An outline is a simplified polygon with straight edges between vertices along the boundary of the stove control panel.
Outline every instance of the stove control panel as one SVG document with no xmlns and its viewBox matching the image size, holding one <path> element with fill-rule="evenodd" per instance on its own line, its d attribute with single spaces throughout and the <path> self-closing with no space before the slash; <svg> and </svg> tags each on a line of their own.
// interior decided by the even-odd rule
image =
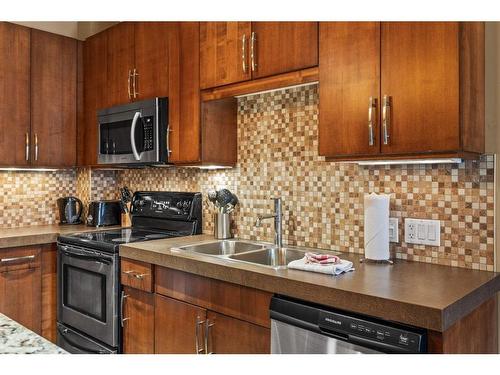
<svg viewBox="0 0 500 375">
<path fill-rule="evenodd" d="M 133 216 L 136 215 L 143 217 L 162 218 L 169 219 L 190 220 L 199 216 L 201 217 L 201 193 L 160 192 L 135 192 L 132 202 L 132 208 L 131 212 Z"/>
</svg>

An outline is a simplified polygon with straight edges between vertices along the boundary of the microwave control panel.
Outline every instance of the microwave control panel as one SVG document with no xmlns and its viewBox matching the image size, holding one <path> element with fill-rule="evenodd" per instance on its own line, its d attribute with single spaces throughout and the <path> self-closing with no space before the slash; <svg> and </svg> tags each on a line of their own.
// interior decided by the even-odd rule
<svg viewBox="0 0 500 375">
<path fill-rule="evenodd" d="M 154 149 L 154 139 L 153 120 L 153 116 L 143 117 L 144 138 L 144 151 L 150 151 Z"/>
</svg>

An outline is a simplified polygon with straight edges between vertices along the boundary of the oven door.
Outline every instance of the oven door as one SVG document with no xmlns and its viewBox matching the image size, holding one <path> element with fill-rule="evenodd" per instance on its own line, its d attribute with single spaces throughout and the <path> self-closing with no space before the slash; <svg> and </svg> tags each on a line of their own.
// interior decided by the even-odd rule
<svg viewBox="0 0 500 375">
<path fill-rule="evenodd" d="M 118 299 L 119 295 L 118 266 L 118 255 L 103 253 L 78 247 L 58 244 L 58 322 L 77 330 L 112 347 L 117 347 L 119 342 Z"/>
<path fill-rule="evenodd" d="M 155 107 L 133 108 L 128 108 L 125 111 L 100 115 L 98 123 L 98 162 L 101 164 L 125 164 L 148 163 L 156 163 L 161 161 L 161 148 L 159 144 L 160 140 L 158 132 L 158 118 Z"/>
</svg>

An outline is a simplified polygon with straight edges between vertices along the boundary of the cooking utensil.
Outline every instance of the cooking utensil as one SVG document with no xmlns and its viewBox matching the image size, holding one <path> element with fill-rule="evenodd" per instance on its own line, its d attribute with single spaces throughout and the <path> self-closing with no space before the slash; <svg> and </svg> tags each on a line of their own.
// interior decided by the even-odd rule
<svg viewBox="0 0 500 375">
<path fill-rule="evenodd" d="M 220 207 L 223 208 L 233 201 L 233 199 L 234 195 L 227 189 L 222 189 L 217 192 L 217 203 L 218 201 Z"/>
</svg>

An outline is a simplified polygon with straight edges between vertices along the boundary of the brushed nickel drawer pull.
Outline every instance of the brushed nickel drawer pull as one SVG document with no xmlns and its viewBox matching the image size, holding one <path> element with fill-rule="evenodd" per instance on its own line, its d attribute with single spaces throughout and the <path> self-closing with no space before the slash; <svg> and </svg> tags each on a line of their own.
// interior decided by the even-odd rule
<svg viewBox="0 0 500 375">
<path fill-rule="evenodd" d="M 25 158 L 27 162 L 29 159 L 30 151 L 29 138 L 29 134 L 30 133 L 26 132 L 25 137 Z"/>
<path fill-rule="evenodd" d="M 214 326 L 215 324 L 216 323 L 211 323 L 209 319 L 206 319 L 205 324 L 206 325 L 205 332 L 205 353 L 208 354 L 214 354 L 213 352 L 209 350 L 209 344 L 210 328 Z"/>
<path fill-rule="evenodd" d="M 195 345 L 196 353 L 194 354 L 199 354 L 203 352 L 206 349 L 202 348 L 204 347 L 200 348 L 199 339 L 199 334 L 200 326 L 202 326 L 205 322 L 204 320 L 200 320 L 200 318 L 198 315 L 196 319 L 195 330 Z"/>
<path fill-rule="evenodd" d="M 383 116 L 382 122 L 383 120 L 383 144 L 386 145 L 389 143 L 389 139 L 390 137 L 389 133 L 389 129 L 391 122 L 391 97 L 387 95 L 384 95 L 383 102 L 383 111 L 382 118 Z"/>
<path fill-rule="evenodd" d="M 132 80 L 133 88 L 133 98 L 134 98 L 138 97 L 139 93 L 140 92 L 136 91 L 136 86 L 137 76 L 139 76 L 139 75 L 136 68 L 134 68 L 133 71 L 132 76 L 133 74 L 133 82 Z"/>
<path fill-rule="evenodd" d="M 128 316 L 128 318 L 124 318 L 123 316 L 124 312 L 124 300 L 130 296 L 124 293 L 126 292 L 122 291 L 121 293 L 120 306 L 120 324 L 123 329 L 124 325 L 124 322 L 130 319 Z"/>
<path fill-rule="evenodd" d="M 142 279 L 150 274 L 144 273 L 142 274 L 136 271 L 132 270 L 127 270 L 129 271 L 121 271 L 125 274 L 130 277 L 134 277 L 137 279 Z"/>
<path fill-rule="evenodd" d="M 374 116 L 374 112 L 376 113 L 377 99 L 372 97 L 369 98 L 368 120 L 369 143 L 369 147 L 374 145 L 374 127 L 376 123 L 376 114 Z"/>
<path fill-rule="evenodd" d="M 27 261 L 35 259 L 36 256 L 34 255 L 27 255 L 29 256 L 24 256 L 8 258 L 4 258 L 0 259 L 0 263 L 11 263 L 21 261 Z"/>
<path fill-rule="evenodd" d="M 39 148 L 38 143 L 38 137 L 36 132 L 34 136 L 35 140 L 35 161 L 39 160 L 38 159 Z"/>
<path fill-rule="evenodd" d="M 128 98 L 130 99 L 132 98 L 131 89 L 131 71 L 129 68 L 128 73 L 127 89 L 128 91 Z"/>
<path fill-rule="evenodd" d="M 242 67 L 243 73 L 245 73 L 247 72 L 246 59 L 246 34 L 243 34 L 242 39 Z"/>
<path fill-rule="evenodd" d="M 256 58 L 255 46 L 256 42 L 256 34 L 257 33 L 253 32 L 251 34 L 251 46 L 250 50 L 251 64 L 251 69 L 253 73 L 255 71 L 257 67 Z"/>
</svg>

